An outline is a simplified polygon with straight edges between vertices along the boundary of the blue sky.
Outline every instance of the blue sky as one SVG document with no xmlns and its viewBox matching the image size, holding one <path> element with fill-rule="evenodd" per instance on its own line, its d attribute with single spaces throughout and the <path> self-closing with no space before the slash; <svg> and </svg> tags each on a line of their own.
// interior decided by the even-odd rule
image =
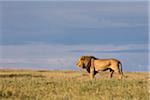
<svg viewBox="0 0 150 100">
<path fill-rule="evenodd" d="M 1 43 L 0 45 L 2 54 L 0 62 L 0 68 L 26 68 L 49 69 L 77 69 L 75 63 L 78 57 L 82 55 L 93 55 L 100 58 L 111 58 L 115 57 L 121 60 L 124 66 L 124 70 L 135 71 L 148 71 L 148 3 L 146 2 L 93 2 L 50 2 L 46 1 L 42 2 L 17 2 L 1 2 L 1 27 L 0 25 L 1 33 Z"/>
</svg>

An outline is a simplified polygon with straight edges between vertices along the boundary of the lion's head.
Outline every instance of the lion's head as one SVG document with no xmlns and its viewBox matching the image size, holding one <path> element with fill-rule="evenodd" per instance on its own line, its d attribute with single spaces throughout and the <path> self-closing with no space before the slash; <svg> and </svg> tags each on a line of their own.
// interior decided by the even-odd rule
<svg viewBox="0 0 150 100">
<path fill-rule="evenodd" d="M 83 68 L 87 68 L 91 66 L 91 60 L 92 58 L 97 59 L 93 56 L 81 56 L 78 60 L 76 64 L 78 67 Z"/>
</svg>

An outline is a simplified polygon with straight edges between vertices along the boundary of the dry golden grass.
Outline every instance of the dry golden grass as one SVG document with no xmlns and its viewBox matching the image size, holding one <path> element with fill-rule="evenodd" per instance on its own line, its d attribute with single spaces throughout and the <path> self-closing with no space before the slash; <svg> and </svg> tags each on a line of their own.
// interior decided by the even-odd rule
<svg viewBox="0 0 150 100">
<path fill-rule="evenodd" d="M 124 73 L 126 77 L 121 80 L 118 80 L 116 75 L 111 79 L 107 78 L 108 74 L 108 72 L 102 72 L 97 75 L 96 76 L 94 80 L 90 80 L 88 75 L 86 72 L 74 71 L 70 70 L 66 71 L 58 70 L 50 71 L 52 70 L 10 70 L 6 69 L 4 70 L 0 70 L 0 100 L 149 100 L 150 91 L 149 90 L 150 73 L 146 72 L 126 72 Z"/>
</svg>

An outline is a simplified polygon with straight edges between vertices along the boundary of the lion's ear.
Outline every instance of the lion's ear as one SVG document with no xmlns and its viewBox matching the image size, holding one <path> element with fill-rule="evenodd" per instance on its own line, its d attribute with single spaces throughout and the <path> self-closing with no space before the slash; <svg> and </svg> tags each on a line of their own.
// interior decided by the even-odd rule
<svg viewBox="0 0 150 100">
<path fill-rule="evenodd" d="M 85 60 L 85 57 L 83 56 L 79 59 L 84 60 Z"/>
</svg>

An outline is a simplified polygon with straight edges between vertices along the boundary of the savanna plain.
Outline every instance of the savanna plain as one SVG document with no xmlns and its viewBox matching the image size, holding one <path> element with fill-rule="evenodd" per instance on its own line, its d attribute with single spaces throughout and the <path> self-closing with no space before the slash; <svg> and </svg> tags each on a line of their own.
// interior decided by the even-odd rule
<svg viewBox="0 0 150 100">
<path fill-rule="evenodd" d="M 114 75 L 114 77 L 110 79 L 108 77 L 108 72 L 101 72 L 97 74 L 95 78 L 91 81 L 86 71 L 82 71 L 62 70 L 17 70 L 5 69 L 1 69 L 0 72 L 0 100 L 150 100 L 150 87 L 149 89 L 150 83 L 150 73 L 148 72 L 124 72 L 125 77 L 121 80 L 117 79 L 117 75 Z"/>
</svg>

